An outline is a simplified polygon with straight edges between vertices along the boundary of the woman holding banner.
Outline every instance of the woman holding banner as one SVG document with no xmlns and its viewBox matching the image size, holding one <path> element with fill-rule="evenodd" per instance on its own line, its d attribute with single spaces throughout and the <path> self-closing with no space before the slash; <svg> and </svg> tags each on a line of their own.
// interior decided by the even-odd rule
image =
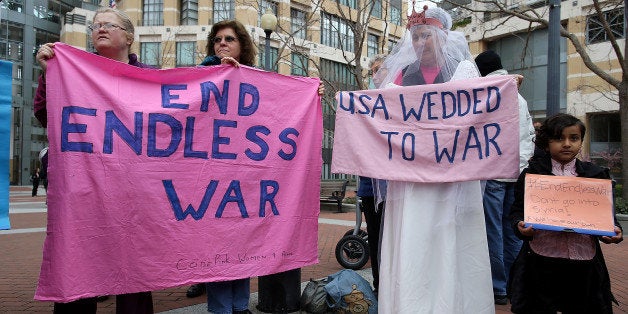
<svg viewBox="0 0 628 314">
<path fill-rule="evenodd" d="M 142 68 L 148 68 L 149 66 L 139 62 L 136 55 L 131 53 L 130 49 L 134 39 L 134 26 L 128 16 L 123 12 L 110 8 L 100 8 L 96 13 L 91 24 L 88 28 L 90 32 L 93 45 L 100 56 L 126 63 L 130 65 Z M 54 57 L 54 43 L 48 43 L 41 46 L 37 53 L 36 58 L 42 68 L 43 73 L 39 78 L 39 83 L 34 100 L 34 114 L 43 126 L 47 127 L 46 92 L 46 86 L 45 77 L 48 60 Z M 152 295 L 151 291 L 118 295 L 116 299 L 116 313 L 153 313 Z M 77 300 L 67 303 L 54 303 L 54 313 L 97 313 L 96 297 Z M 48 233 L 45 245 L 52 245 L 50 237 L 54 237 L 55 233 Z M 63 263 L 63 261 L 52 261 L 51 263 Z M 50 257 L 44 256 L 42 259 L 46 260 Z"/>
<path fill-rule="evenodd" d="M 380 278 L 379 313 L 494 313 L 491 273 L 483 212 L 481 187 L 479 181 L 445 183 L 424 183 L 388 181 L 388 185 L 382 237 L 380 272 L 388 275 Z M 450 31 L 452 24 L 451 16 L 444 10 L 435 6 L 412 9 L 405 35 L 383 64 L 389 70 L 382 86 L 393 84 L 407 86 L 440 83 L 460 78 L 479 77 L 463 33 Z"/>
</svg>

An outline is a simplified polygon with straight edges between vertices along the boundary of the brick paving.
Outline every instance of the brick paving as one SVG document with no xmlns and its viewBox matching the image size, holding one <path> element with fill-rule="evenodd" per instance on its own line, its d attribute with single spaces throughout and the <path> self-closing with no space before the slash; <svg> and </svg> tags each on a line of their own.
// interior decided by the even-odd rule
<svg viewBox="0 0 628 314">
<path fill-rule="evenodd" d="M 52 313 L 52 303 L 35 301 L 33 297 L 37 282 L 42 256 L 42 248 L 45 235 L 46 217 L 45 211 L 37 212 L 29 212 L 25 210 L 10 214 L 12 231 L 26 231 L 22 233 L 8 233 L 0 230 L 0 313 Z M 351 229 L 350 225 L 355 219 L 355 213 L 350 211 L 346 213 L 335 213 L 335 208 L 324 206 L 319 217 L 324 221 L 319 223 L 319 264 L 302 268 L 301 277 L 303 281 L 313 278 L 320 278 L 342 269 L 336 260 L 334 251 L 337 242 L 347 230 Z M 615 313 L 628 313 L 628 247 L 623 243 L 619 245 L 602 245 L 608 267 L 610 272 L 613 292 L 621 305 L 614 307 Z M 154 307 L 156 312 L 160 312 L 204 303 L 204 297 L 190 299 L 185 296 L 187 285 L 153 292 Z M 10 207 L 22 206 L 44 208 L 45 196 L 30 197 L 30 187 L 15 187 L 11 186 Z M 98 313 L 115 313 L 115 297 L 98 304 Z M 509 306 L 495 306 L 496 313 L 509 313 Z M 257 279 L 252 279 L 251 292 L 257 292 Z M 338 225 L 338 221 L 344 221 L 350 226 Z M 337 224 L 325 223 L 325 219 L 333 220 Z M 371 267 L 368 263 L 365 268 Z"/>
</svg>

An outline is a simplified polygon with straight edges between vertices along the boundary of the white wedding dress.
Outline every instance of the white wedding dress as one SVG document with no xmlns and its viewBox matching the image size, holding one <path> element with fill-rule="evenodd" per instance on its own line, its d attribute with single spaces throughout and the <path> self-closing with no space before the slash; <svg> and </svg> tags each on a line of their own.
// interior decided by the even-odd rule
<svg viewBox="0 0 628 314">
<path fill-rule="evenodd" d="M 436 314 L 459 313 L 479 314 L 495 313 L 490 265 L 482 201 L 482 192 L 479 181 L 448 183 L 421 183 L 388 181 L 381 245 L 379 293 L 379 312 L 384 314 L 393 313 L 432 313 Z M 453 79 L 477 77 L 477 71 L 471 62 L 463 60 L 458 67 Z"/>
</svg>

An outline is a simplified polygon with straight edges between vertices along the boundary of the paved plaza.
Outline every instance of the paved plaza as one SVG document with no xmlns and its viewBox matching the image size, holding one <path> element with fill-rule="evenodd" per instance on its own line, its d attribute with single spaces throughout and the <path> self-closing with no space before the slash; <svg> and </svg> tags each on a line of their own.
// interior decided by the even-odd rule
<svg viewBox="0 0 628 314">
<path fill-rule="evenodd" d="M 42 257 L 42 249 L 45 236 L 47 211 L 43 187 L 39 191 L 39 196 L 31 197 L 31 187 L 10 187 L 10 210 L 11 230 L 0 231 L 0 313 L 52 313 L 52 303 L 32 300 L 36 288 Z M 323 207 L 319 219 L 319 233 L 318 238 L 319 264 L 302 268 L 301 280 L 305 282 L 310 278 L 321 278 L 343 269 L 335 259 L 335 247 L 338 241 L 355 223 L 355 212 L 351 206 L 346 206 L 345 213 L 335 213 L 335 206 Z M 621 305 L 614 307 L 615 313 L 628 313 L 628 241 L 617 245 L 602 245 L 611 278 L 612 290 Z M 206 313 L 204 296 L 190 299 L 185 296 L 187 285 L 153 292 L 154 308 L 157 313 Z M 115 313 L 115 298 L 112 297 L 98 305 L 98 313 Z M 251 310 L 255 313 L 262 313 L 256 310 L 258 285 L 256 278 L 251 281 Z M 359 273 L 370 282 L 370 264 L 368 264 Z M 496 306 L 496 313 L 510 313 L 509 306 Z"/>
</svg>

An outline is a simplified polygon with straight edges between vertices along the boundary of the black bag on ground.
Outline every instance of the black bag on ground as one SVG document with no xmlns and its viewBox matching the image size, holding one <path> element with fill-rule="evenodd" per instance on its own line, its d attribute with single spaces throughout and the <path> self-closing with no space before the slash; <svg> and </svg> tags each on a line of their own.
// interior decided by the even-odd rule
<svg viewBox="0 0 628 314">
<path fill-rule="evenodd" d="M 300 301 L 301 305 L 301 309 L 305 311 L 310 313 L 319 314 L 328 313 L 329 309 L 326 302 L 327 294 L 324 288 L 329 281 L 327 277 L 322 279 L 316 280 L 310 279 L 303 291 L 301 297 Z"/>
</svg>

